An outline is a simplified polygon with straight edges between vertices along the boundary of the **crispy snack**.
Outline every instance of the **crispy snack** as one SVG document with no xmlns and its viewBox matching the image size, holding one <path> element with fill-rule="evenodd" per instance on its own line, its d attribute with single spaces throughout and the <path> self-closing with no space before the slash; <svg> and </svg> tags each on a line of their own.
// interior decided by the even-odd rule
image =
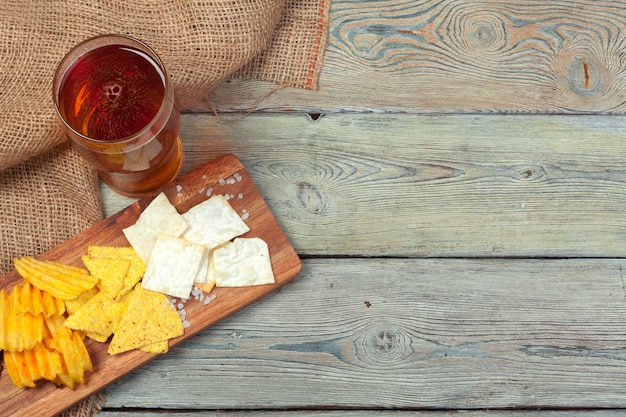
<svg viewBox="0 0 626 417">
<path fill-rule="evenodd" d="M 44 341 L 47 347 L 57 352 L 61 355 L 61 361 L 63 366 L 63 370 L 50 380 L 58 385 L 64 385 L 73 390 L 76 383 L 83 384 L 85 372 L 91 370 L 93 366 L 89 354 L 83 341 L 83 335 L 79 332 L 73 331 L 67 328 L 63 324 L 65 320 L 63 316 L 56 316 L 46 319 L 46 324 L 50 337 L 46 337 Z"/>
<path fill-rule="evenodd" d="M 88 255 L 95 258 L 116 259 L 123 259 L 131 262 L 127 273 L 124 279 L 122 287 L 118 294 L 118 298 L 129 292 L 142 278 L 146 270 L 146 266 L 139 256 L 137 252 L 131 247 L 99 246 L 94 246 L 88 247 Z"/>
<path fill-rule="evenodd" d="M 63 300 L 56 298 L 32 285 L 28 282 L 24 282 L 13 288 L 11 294 L 12 298 L 12 302 L 15 308 L 22 313 L 30 313 L 34 315 L 41 314 L 45 317 L 49 317 L 55 315 L 62 315 L 65 311 L 65 305 Z"/>
<path fill-rule="evenodd" d="M 133 291 L 129 294 L 131 298 L 128 307 L 111 340 L 108 350 L 108 354 L 116 354 L 134 349 L 138 349 L 182 335 L 184 331 L 184 327 L 176 309 L 172 306 L 167 297 L 163 294 L 147 290 L 137 285 Z"/>
<path fill-rule="evenodd" d="M 93 297 L 98 293 L 99 293 L 99 289 L 95 286 L 90 290 L 85 291 L 75 298 L 70 300 L 64 300 L 66 311 L 69 315 L 73 314 L 76 311 L 85 303 Z"/>
<path fill-rule="evenodd" d="M 124 281 L 130 266 L 130 261 L 123 259 L 118 259 L 100 258 L 87 255 L 82 255 L 82 261 L 93 276 L 97 277 L 99 281 L 97 285 L 99 289 L 113 299 L 117 298 L 124 285 Z"/>
<path fill-rule="evenodd" d="M 54 380 L 63 370 L 61 356 L 58 352 L 48 349 L 44 342 L 39 342 L 31 349 L 19 352 L 9 351 L 4 351 L 4 359 L 6 368 L 9 375 L 15 386 L 19 388 L 36 387 L 36 381 L 41 379 Z"/>
<path fill-rule="evenodd" d="M 6 291 L 2 290 L 0 293 L 0 350 L 21 352 L 22 351 L 34 348 L 36 344 L 42 340 L 44 336 L 43 315 L 40 314 L 36 315 L 21 312 L 14 304 L 12 298 Z"/>
<path fill-rule="evenodd" d="M 98 278 L 91 275 L 87 270 L 80 268 L 51 261 L 38 260 L 30 256 L 20 258 L 15 258 L 14 264 L 19 274 L 27 281 L 41 290 L 47 292 L 54 297 L 64 300 L 70 300 L 78 297 L 81 293 L 94 287 L 98 283 Z"/>
<path fill-rule="evenodd" d="M 106 341 L 111 334 L 116 330 L 121 319 L 129 304 L 130 295 L 119 298 L 115 300 L 111 298 L 104 292 L 99 292 L 66 319 L 64 325 L 69 328 L 86 332 L 87 336 L 101 342 Z"/>
</svg>

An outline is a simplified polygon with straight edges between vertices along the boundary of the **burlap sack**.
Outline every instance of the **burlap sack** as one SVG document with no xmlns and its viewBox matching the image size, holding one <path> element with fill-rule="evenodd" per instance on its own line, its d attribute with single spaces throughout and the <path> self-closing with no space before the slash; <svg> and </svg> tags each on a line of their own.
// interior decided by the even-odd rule
<svg viewBox="0 0 626 417">
<path fill-rule="evenodd" d="M 57 63 L 71 47 L 90 36 L 107 33 L 129 34 L 143 40 L 155 49 L 170 72 L 183 107 L 189 107 L 206 96 L 212 88 L 227 77 L 256 78 L 295 87 L 315 89 L 322 64 L 322 55 L 326 42 L 330 0 L 209 0 L 205 1 L 167 0 L 107 0 L 95 2 L 72 0 L 0 0 L 0 249 L 0 277 L 11 270 L 13 256 L 39 255 L 102 219 L 96 174 L 68 145 L 56 119 L 51 96 L 51 82 Z M 95 395 L 65 413 L 64 417 L 90 416 L 102 407 L 103 397 Z"/>
</svg>

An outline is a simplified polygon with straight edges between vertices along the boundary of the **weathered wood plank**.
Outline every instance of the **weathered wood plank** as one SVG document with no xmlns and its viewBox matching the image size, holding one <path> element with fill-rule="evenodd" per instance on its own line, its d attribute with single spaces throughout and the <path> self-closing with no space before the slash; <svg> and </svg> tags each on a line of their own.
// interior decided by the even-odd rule
<svg viewBox="0 0 626 417">
<path fill-rule="evenodd" d="M 331 408 L 461 409 L 514 407 L 533 408 L 626 408 L 626 322 L 623 260 L 481 260 L 442 259 L 305 259 L 302 274 L 296 281 L 185 343 L 111 387 L 106 407 L 209 409 L 236 409 Z"/>
<path fill-rule="evenodd" d="M 340 115 L 325 115 L 316 121 L 304 115 L 253 115 L 230 122 L 208 116 L 185 115 L 181 132 L 186 150 L 185 171 L 196 167 L 223 153 L 235 152 L 244 164 L 297 251 L 304 255 L 411 256 L 460 256 L 601 257 L 626 256 L 626 170 L 626 119 L 614 116 L 609 119 L 590 116 L 493 116 L 456 115 L 440 116 L 406 115 Z M 128 203 L 108 193 L 105 197 L 107 212 L 111 213 Z"/>
<path fill-rule="evenodd" d="M 364 410 L 314 411 L 308 410 L 296 411 L 292 410 L 278 411 L 225 411 L 221 411 L 182 412 L 168 411 L 168 416 L 179 417 L 237 417 L 241 416 L 250 417 L 262 416 L 273 417 L 348 417 L 371 416 L 378 417 L 382 416 L 403 417 L 476 417 L 480 416 L 493 417 L 616 417 L 625 415 L 623 410 L 568 410 L 556 411 L 538 410 L 534 411 L 522 410 L 486 410 L 476 411 L 464 410 L 454 411 L 450 410 L 440 411 L 435 410 L 425 411 L 379 410 Z M 97 417 L 163 417 L 163 412 L 145 412 L 139 411 L 125 412 L 103 410 Z"/>
<path fill-rule="evenodd" d="M 593 0 L 459 1 L 333 0 L 328 46 L 318 92 L 283 89 L 263 98 L 276 87 L 268 84 L 235 81 L 221 85 L 211 95 L 210 100 L 220 110 L 265 109 L 372 110 L 434 112 L 508 112 L 623 113 L 626 107 L 623 91 L 626 86 L 625 37 L 626 3 Z M 211 107 L 208 103 L 198 108 Z"/>
</svg>

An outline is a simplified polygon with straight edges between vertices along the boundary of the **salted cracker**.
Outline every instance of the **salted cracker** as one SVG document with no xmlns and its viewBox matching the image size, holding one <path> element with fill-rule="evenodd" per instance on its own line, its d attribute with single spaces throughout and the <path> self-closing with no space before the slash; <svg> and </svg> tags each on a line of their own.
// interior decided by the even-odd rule
<svg viewBox="0 0 626 417">
<path fill-rule="evenodd" d="M 176 297 L 185 299 L 189 298 L 194 282 L 203 263 L 208 255 L 205 247 L 188 241 L 186 239 L 160 234 L 157 238 L 141 284 L 143 288 Z"/>
<path fill-rule="evenodd" d="M 160 193 L 144 210 L 139 217 L 135 224 L 123 229 L 123 233 L 131 245 L 145 264 L 147 265 L 157 238 L 159 234 L 163 234 L 175 237 L 180 237 L 188 227 L 186 222 L 167 198 L 164 193 Z"/>
<path fill-rule="evenodd" d="M 259 238 L 237 238 L 231 243 L 214 251 L 213 256 L 213 263 L 216 285 L 218 287 L 236 287 L 272 284 L 276 281 L 272 269 L 268 246 L 266 242 Z"/>
<path fill-rule="evenodd" d="M 188 225 L 187 229 L 184 233 L 184 238 L 190 241 L 204 246 L 211 250 L 220 245 L 228 241 L 249 231 L 250 229 L 233 208 L 223 195 L 216 195 L 198 204 L 181 215 Z"/>
</svg>

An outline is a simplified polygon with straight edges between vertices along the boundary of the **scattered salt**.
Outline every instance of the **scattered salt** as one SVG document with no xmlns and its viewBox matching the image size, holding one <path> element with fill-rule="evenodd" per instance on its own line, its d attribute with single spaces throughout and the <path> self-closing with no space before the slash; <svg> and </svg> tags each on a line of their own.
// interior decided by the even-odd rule
<svg viewBox="0 0 626 417">
<path fill-rule="evenodd" d="M 181 192 L 182 188 L 182 185 L 178 184 L 177 186 L 176 184 L 176 188 L 177 192 Z"/>
<path fill-rule="evenodd" d="M 213 191 L 213 189 L 212 188 L 208 188 L 206 192 L 206 196 L 209 197 L 210 197 Z"/>
<path fill-rule="evenodd" d="M 192 325 L 191 324 L 189 321 L 185 320 L 183 322 L 183 326 L 184 328 L 188 328 Z"/>
<path fill-rule="evenodd" d="M 199 194 L 203 194 L 205 192 L 205 188 L 203 188 L 199 190 L 198 193 Z"/>
<path fill-rule="evenodd" d="M 244 209 L 241 216 L 242 220 L 244 220 L 244 221 L 248 219 L 250 215 L 247 211 L 248 210 Z"/>
<path fill-rule="evenodd" d="M 230 178 L 225 182 L 230 185 L 235 184 L 236 181 L 234 180 L 236 179 Z"/>
<path fill-rule="evenodd" d="M 223 186 L 227 183 L 226 182 L 225 180 L 220 178 L 218 182 L 220 182 L 218 183 Z"/>
<path fill-rule="evenodd" d="M 239 182 L 243 179 L 242 178 L 241 175 L 239 173 L 235 173 L 234 176 L 238 183 Z"/>
<path fill-rule="evenodd" d="M 243 193 L 239 193 L 238 196 L 239 199 L 243 199 L 244 196 Z"/>
</svg>

